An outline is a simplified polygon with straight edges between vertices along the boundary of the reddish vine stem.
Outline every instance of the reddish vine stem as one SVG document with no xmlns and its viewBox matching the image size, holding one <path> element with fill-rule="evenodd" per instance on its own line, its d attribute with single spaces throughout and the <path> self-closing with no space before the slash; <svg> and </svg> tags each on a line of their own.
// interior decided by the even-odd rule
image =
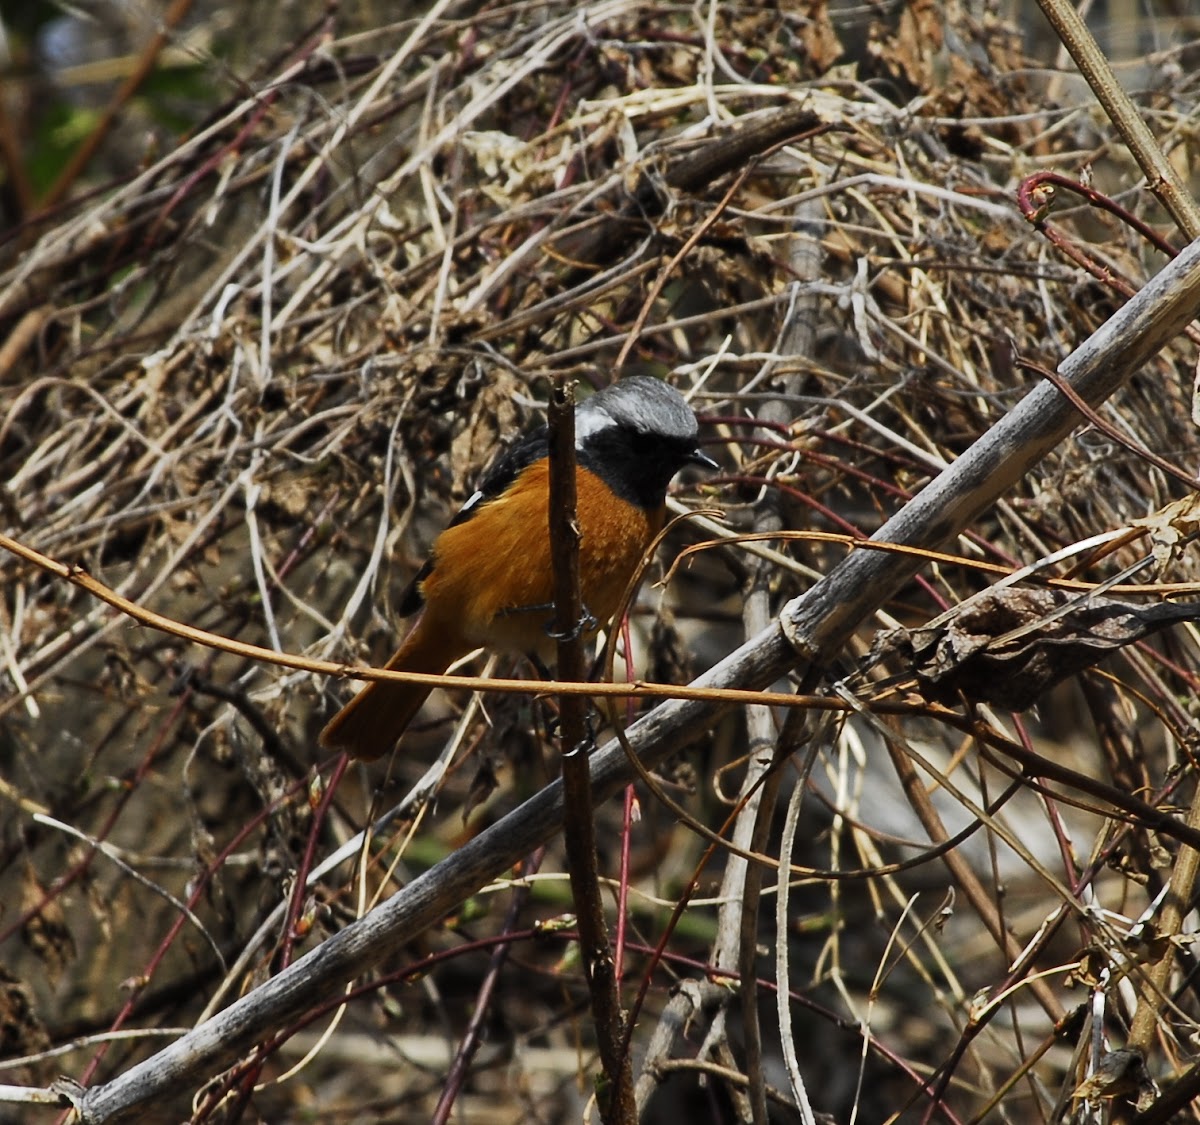
<svg viewBox="0 0 1200 1125">
<path fill-rule="evenodd" d="M 454 1058 L 432 1118 L 432 1125 L 444 1125 L 448 1121 L 468 1075 L 471 1064 L 483 1040 L 483 1028 L 489 1014 L 500 976 L 516 938 L 497 942 L 493 948 L 487 973 L 480 987 L 471 1017 Z M 505 920 L 502 938 L 515 933 L 520 915 L 530 895 L 529 884 L 516 886 Z M 540 867 L 546 849 L 540 847 L 525 863 L 525 875 L 535 874 Z"/>
<path fill-rule="evenodd" d="M 1059 173 L 1043 170 L 1026 178 L 1018 187 L 1017 201 L 1024 217 L 1058 249 L 1068 258 L 1105 285 L 1129 299 L 1137 292 L 1137 285 L 1086 253 L 1061 230 L 1046 220 L 1056 189 L 1060 188 L 1078 195 L 1093 207 L 1111 215 L 1130 228 L 1156 249 L 1173 259 L 1180 252 L 1148 224 L 1109 197 Z M 1193 341 L 1200 344 L 1200 333 L 1193 325 L 1184 330 Z"/>
</svg>

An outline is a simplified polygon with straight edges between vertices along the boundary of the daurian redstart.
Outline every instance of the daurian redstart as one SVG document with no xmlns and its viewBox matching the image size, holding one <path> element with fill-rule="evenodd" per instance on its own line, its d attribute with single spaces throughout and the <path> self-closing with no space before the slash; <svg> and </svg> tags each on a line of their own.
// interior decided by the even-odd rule
<svg viewBox="0 0 1200 1125">
<path fill-rule="evenodd" d="M 429 559 L 415 576 L 400 605 L 401 616 L 421 611 L 407 638 L 386 665 L 387 669 L 438 674 L 476 648 L 537 656 L 547 663 L 554 652 L 552 572 L 548 526 L 548 431 L 544 425 L 513 444 L 487 471 L 481 485 L 434 543 Z M 664 521 L 666 489 L 673 476 L 687 464 L 717 467 L 698 447 L 696 415 L 676 390 L 653 377 L 631 376 L 597 392 L 576 407 L 577 519 L 581 531 L 579 562 L 582 601 L 596 628 L 609 622 L 634 571 Z M 391 750 L 432 689 L 418 684 L 371 682 L 332 718 L 320 735 L 321 745 L 371 761 Z"/>
</svg>

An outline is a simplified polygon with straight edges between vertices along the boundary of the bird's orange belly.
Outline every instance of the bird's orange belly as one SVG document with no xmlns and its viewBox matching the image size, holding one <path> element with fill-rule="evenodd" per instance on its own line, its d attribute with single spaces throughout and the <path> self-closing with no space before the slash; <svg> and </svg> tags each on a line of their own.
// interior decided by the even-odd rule
<svg viewBox="0 0 1200 1125">
<path fill-rule="evenodd" d="M 553 653 L 553 579 L 548 527 L 548 461 L 539 461 L 528 467 L 505 494 L 486 503 L 475 516 L 442 532 L 434 546 L 432 570 L 422 585 L 428 616 L 452 622 L 470 644 L 549 658 Z M 651 513 L 617 498 L 596 475 L 585 469 L 577 469 L 577 518 L 581 533 L 579 552 L 581 585 L 585 607 L 601 626 L 612 617 L 633 573 L 663 522 L 663 509 Z"/>
</svg>

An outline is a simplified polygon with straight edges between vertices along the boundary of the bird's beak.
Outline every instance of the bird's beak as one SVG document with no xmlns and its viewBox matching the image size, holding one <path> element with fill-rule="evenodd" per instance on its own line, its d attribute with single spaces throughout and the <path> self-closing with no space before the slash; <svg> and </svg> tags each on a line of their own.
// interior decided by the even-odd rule
<svg viewBox="0 0 1200 1125">
<path fill-rule="evenodd" d="M 712 470 L 716 470 L 720 467 L 717 462 L 697 448 L 690 453 L 687 458 L 687 463 L 703 467 Z"/>
</svg>

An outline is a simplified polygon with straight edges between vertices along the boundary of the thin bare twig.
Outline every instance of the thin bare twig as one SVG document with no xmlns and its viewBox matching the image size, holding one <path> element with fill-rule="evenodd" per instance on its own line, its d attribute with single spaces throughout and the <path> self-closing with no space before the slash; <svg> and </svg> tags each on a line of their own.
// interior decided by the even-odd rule
<svg viewBox="0 0 1200 1125">
<path fill-rule="evenodd" d="M 560 701 L 564 843 L 580 937 L 580 947 L 605 1079 L 597 1095 L 605 1125 L 632 1125 L 636 1120 L 633 1097 L 631 1058 L 625 1047 L 625 1022 L 598 875 L 589 758 L 593 745 L 587 734 L 586 700 L 581 695 L 562 695 Z M 573 386 L 565 381 L 555 381 L 547 419 L 550 432 L 550 488 L 548 520 L 554 582 L 558 675 L 567 681 L 582 681 L 586 672 L 583 649 L 586 610 L 581 597 L 579 550 L 580 532 L 576 510 L 575 407 Z"/>
</svg>

